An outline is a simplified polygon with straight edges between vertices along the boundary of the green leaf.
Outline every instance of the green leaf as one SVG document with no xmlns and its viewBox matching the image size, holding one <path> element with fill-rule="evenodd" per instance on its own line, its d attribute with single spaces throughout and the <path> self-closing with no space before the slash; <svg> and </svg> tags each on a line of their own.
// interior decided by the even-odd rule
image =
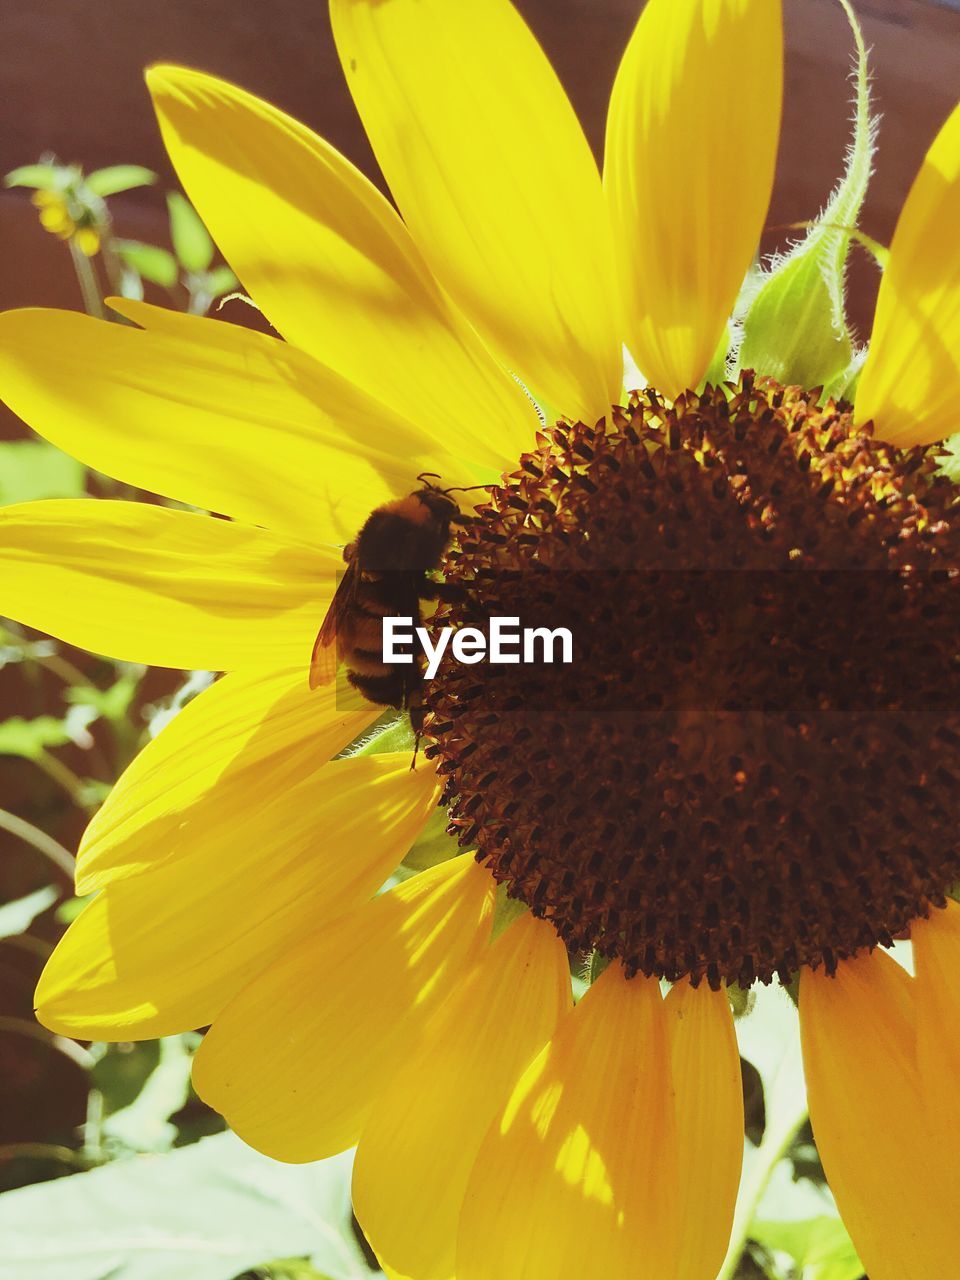
<svg viewBox="0 0 960 1280">
<path fill-rule="evenodd" d="M 97 717 L 102 717 L 114 723 L 125 720 L 139 688 L 145 669 L 137 668 L 122 673 L 108 689 L 104 690 L 92 685 L 75 685 L 63 691 L 66 701 L 72 704 L 92 708 Z"/>
<path fill-rule="evenodd" d="M 79 462 L 48 443 L 37 441 L 0 442 L 0 506 L 46 498 L 80 497 L 85 494 L 85 467 Z"/>
<path fill-rule="evenodd" d="M 46 886 L 28 895 L 0 906 L 0 938 L 17 936 L 26 932 L 35 919 L 45 912 L 59 897 L 58 890 L 51 886 Z"/>
<path fill-rule="evenodd" d="M 178 1135 L 176 1126 L 170 1123 L 169 1117 L 184 1106 L 189 1096 L 192 1053 L 200 1037 L 178 1035 L 164 1038 L 157 1042 L 158 1058 L 133 1100 L 127 1105 L 110 1113 L 103 1124 L 103 1135 L 127 1150 L 151 1153 L 158 1153 L 171 1150 Z"/>
<path fill-rule="evenodd" d="M 64 722 L 49 716 L 42 716 L 28 721 L 20 717 L 12 717 L 0 723 L 0 755 L 12 755 L 34 760 L 40 758 L 47 749 L 64 745 L 72 740 Z"/>
<path fill-rule="evenodd" d="M 859 1280 L 864 1271 L 854 1246 L 842 1222 L 835 1216 L 822 1216 L 800 1221 L 754 1223 L 751 1235 L 770 1252 L 787 1254 L 800 1272 L 798 1280 Z"/>
<path fill-rule="evenodd" d="M 58 922 L 64 925 L 70 924 L 81 912 L 94 895 L 92 893 L 84 896 L 68 898 L 58 907 L 55 916 Z"/>
<path fill-rule="evenodd" d="M 107 197 L 128 190 L 153 184 L 157 179 L 157 175 L 152 171 L 142 166 L 130 164 L 105 167 L 87 175 L 85 181 L 88 188 L 100 197 Z"/>
<path fill-rule="evenodd" d="M 204 272 L 210 267 L 214 254 L 214 244 L 202 221 L 184 196 L 172 191 L 167 197 L 171 238 L 177 258 L 184 269 L 191 272 Z"/>
<path fill-rule="evenodd" d="M 176 259 L 169 251 L 160 247 L 130 240 L 117 240 L 114 245 L 124 263 L 135 271 L 143 278 L 157 285 L 168 288 L 176 284 L 179 273 Z"/>
<path fill-rule="evenodd" d="M 284 1165 L 260 1156 L 229 1132 L 162 1155 L 125 1158 L 104 1167 L 0 1195 L 0 1280 L 189 1280 L 231 1280 L 242 1272 L 280 1258 L 305 1257 L 331 1280 L 369 1280 L 370 1273 L 352 1234 L 349 1185 L 351 1160 L 348 1155 L 309 1165 Z"/>
<path fill-rule="evenodd" d="M 39 163 L 19 167 L 6 174 L 4 178 L 4 186 L 9 187 L 21 186 L 49 190 L 57 188 L 59 175 L 61 171 L 59 166 L 49 163 Z"/>
<path fill-rule="evenodd" d="M 868 59 L 860 28 L 848 0 L 841 0 L 851 25 L 857 49 L 856 90 L 853 139 L 848 153 L 844 177 L 804 238 L 766 273 L 743 318 L 743 333 L 738 365 L 789 384 L 811 388 L 823 386 L 832 391 L 832 383 L 845 375 L 855 354 L 845 311 L 845 272 L 851 241 L 868 186 L 875 152 L 876 122 L 871 113 Z"/>
<path fill-rule="evenodd" d="M 236 289 L 239 285 L 239 281 L 231 269 L 226 266 L 220 266 L 210 271 L 207 280 L 207 290 L 212 298 L 216 299 Z"/>
</svg>

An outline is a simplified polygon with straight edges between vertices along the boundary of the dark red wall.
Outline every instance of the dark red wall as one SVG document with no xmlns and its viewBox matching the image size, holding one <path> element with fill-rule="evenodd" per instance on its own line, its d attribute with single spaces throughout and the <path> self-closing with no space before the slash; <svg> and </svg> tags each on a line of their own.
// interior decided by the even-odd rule
<svg viewBox="0 0 960 1280">
<path fill-rule="evenodd" d="M 45 148 L 90 167 L 130 160 L 153 166 L 172 182 L 141 78 L 141 68 L 157 60 L 175 60 L 217 72 L 276 102 L 321 132 L 375 178 L 374 164 L 339 71 L 323 0 L 23 0 L 0 0 L 0 28 L 4 32 L 0 65 L 0 172 L 35 159 Z M 960 95 L 960 14 L 953 0 L 854 0 L 872 48 L 877 100 L 884 116 L 880 159 L 864 222 L 865 230 L 887 242 L 900 204 L 931 137 Z M 783 141 L 770 227 L 813 216 L 836 180 L 848 132 L 850 36 L 838 0 L 786 0 L 788 86 Z M 617 62 L 642 0 L 517 0 L 565 82 L 595 148 L 600 149 L 607 98 Z M 40 230 L 24 194 L 0 196 L 0 307 L 36 303 L 80 306 L 64 248 Z M 163 238 L 162 193 L 152 190 L 117 200 L 122 230 L 129 234 Z M 854 311 L 862 326 L 869 323 L 875 282 L 873 269 L 862 263 L 853 275 Z"/>
</svg>

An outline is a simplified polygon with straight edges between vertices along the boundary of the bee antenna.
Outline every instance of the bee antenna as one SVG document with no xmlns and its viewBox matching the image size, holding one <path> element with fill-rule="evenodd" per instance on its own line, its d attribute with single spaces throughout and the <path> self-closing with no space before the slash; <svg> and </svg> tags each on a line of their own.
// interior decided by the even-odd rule
<svg viewBox="0 0 960 1280">
<path fill-rule="evenodd" d="M 417 480 L 422 483 L 426 484 L 427 480 L 430 478 L 440 479 L 441 477 L 439 473 L 422 472 L 417 476 Z M 427 487 L 433 488 L 436 486 L 429 485 Z"/>
<path fill-rule="evenodd" d="M 461 486 L 450 488 L 443 490 L 444 494 L 449 494 L 453 492 L 468 492 L 483 489 L 489 489 L 493 487 L 492 484 L 479 484 L 477 485 L 467 487 Z"/>
</svg>

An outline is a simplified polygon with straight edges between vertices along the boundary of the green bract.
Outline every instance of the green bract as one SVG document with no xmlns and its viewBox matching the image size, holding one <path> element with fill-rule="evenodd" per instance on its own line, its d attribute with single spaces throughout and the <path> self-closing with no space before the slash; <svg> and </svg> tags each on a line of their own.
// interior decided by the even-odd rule
<svg viewBox="0 0 960 1280">
<path fill-rule="evenodd" d="M 847 257 L 871 174 L 875 147 L 876 119 L 871 114 L 867 53 L 856 16 L 844 0 L 857 47 L 856 86 L 853 139 L 848 154 L 844 177 L 802 241 L 773 263 L 756 281 L 743 319 L 738 368 L 748 368 L 786 384 L 825 388 L 828 393 L 846 394 L 862 361 L 845 315 L 844 286 Z"/>
</svg>

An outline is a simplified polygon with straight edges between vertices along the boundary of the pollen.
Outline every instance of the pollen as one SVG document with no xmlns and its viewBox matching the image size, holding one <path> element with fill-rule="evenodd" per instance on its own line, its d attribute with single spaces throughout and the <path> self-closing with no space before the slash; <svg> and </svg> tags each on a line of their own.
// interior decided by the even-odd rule
<svg viewBox="0 0 960 1280">
<path fill-rule="evenodd" d="M 648 389 L 597 425 L 563 422 L 544 432 L 448 550 L 443 567 L 448 593 L 431 626 L 484 626 L 491 616 L 517 616 L 525 626 L 569 627 L 575 658 L 570 666 L 465 666 L 447 662 L 425 687 L 427 750 L 443 777 L 451 832 L 537 915 L 550 921 L 571 952 L 621 958 L 628 972 L 719 984 L 790 977 L 802 965 L 833 971 L 839 960 L 892 940 L 937 905 L 960 876 L 957 793 L 960 786 L 960 505 L 932 450 L 898 450 L 853 424 L 850 406 L 745 374 L 738 383 L 665 402 Z"/>
</svg>

